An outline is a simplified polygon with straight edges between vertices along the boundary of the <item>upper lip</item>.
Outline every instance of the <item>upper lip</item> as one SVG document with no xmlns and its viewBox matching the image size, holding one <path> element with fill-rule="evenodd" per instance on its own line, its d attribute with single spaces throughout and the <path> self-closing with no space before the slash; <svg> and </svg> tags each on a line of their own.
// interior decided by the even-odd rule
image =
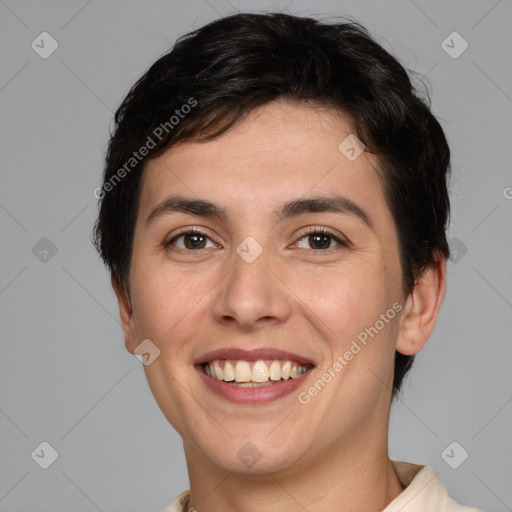
<svg viewBox="0 0 512 512">
<path fill-rule="evenodd" d="M 304 365 L 309 364 L 314 365 L 314 362 L 310 359 L 297 354 L 269 347 L 262 348 L 251 350 L 247 350 L 239 348 L 223 348 L 209 352 L 199 357 L 194 361 L 194 365 L 207 363 L 219 359 L 243 360 L 247 361 L 268 360 L 286 360 L 300 363 Z"/>
</svg>

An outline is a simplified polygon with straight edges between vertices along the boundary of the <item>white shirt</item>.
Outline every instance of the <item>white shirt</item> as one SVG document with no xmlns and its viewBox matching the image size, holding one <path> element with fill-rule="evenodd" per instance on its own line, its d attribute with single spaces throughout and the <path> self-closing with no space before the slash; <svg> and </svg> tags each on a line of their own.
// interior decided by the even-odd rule
<svg viewBox="0 0 512 512">
<path fill-rule="evenodd" d="M 437 476 L 432 467 L 418 465 L 406 462 L 391 460 L 403 488 L 405 487 L 404 491 L 391 502 L 382 512 L 482 512 L 481 510 L 471 507 L 460 505 L 450 498 L 446 489 Z M 174 501 L 161 512 L 188 512 L 187 508 L 189 496 L 189 490 L 185 490 Z"/>
</svg>

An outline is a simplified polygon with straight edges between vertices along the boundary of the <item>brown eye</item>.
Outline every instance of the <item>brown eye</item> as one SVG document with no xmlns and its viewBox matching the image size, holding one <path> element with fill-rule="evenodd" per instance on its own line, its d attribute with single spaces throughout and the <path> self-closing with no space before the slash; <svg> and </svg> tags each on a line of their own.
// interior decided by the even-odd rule
<svg viewBox="0 0 512 512">
<path fill-rule="evenodd" d="M 333 248 L 332 245 L 333 240 L 336 244 L 335 245 L 347 246 L 347 244 L 335 235 L 329 231 L 325 229 L 314 228 L 303 235 L 299 240 L 297 244 L 298 248 L 309 248 L 307 247 L 301 247 L 300 244 L 302 240 L 306 239 L 306 243 L 310 246 L 308 247 L 317 250 L 327 250 Z"/>
<path fill-rule="evenodd" d="M 331 241 L 332 239 L 333 238 L 328 235 L 322 234 L 312 234 L 314 235 L 309 235 L 308 240 L 311 246 L 315 248 L 326 249 L 330 248 Z"/>
<path fill-rule="evenodd" d="M 181 232 L 170 240 L 165 246 L 173 245 L 183 250 L 197 250 L 206 248 L 207 239 L 211 241 L 208 236 L 204 233 L 198 230 L 193 229 Z M 181 245 L 176 243 L 179 239 L 184 239 Z M 212 241 L 213 247 L 215 247 L 215 243 L 214 245 Z"/>
</svg>

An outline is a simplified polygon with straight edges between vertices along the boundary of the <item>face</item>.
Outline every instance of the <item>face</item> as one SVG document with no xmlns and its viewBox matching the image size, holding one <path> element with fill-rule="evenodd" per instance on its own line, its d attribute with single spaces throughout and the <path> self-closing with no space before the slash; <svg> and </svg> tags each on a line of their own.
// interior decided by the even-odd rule
<svg viewBox="0 0 512 512">
<path fill-rule="evenodd" d="M 215 140 L 204 143 L 181 143 L 145 165 L 130 270 L 130 307 L 125 304 L 123 319 L 127 348 L 131 353 L 146 338 L 161 351 L 157 358 L 145 367 L 148 383 L 162 412 L 183 438 L 187 455 L 201 464 L 238 472 L 285 471 L 309 465 L 332 449 L 353 452 L 386 435 L 395 351 L 404 302 L 396 229 L 377 173 L 375 156 L 364 152 L 351 162 L 337 146 L 353 131 L 349 121 L 326 111 L 279 100 L 253 111 L 242 124 Z M 215 205 L 191 208 L 189 201 L 199 200 Z"/>
</svg>

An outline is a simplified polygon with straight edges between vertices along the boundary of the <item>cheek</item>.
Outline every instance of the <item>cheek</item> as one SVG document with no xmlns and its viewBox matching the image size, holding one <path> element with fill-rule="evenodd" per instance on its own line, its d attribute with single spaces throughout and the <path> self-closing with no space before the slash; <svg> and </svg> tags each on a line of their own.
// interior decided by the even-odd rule
<svg viewBox="0 0 512 512">
<path fill-rule="evenodd" d="M 163 268 L 152 269 L 149 265 L 140 267 L 132 273 L 133 304 L 135 321 L 140 335 L 148 338 L 162 341 L 168 339 L 172 331 L 178 329 L 183 322 L 192 314 L 200 299 L 206 295 L 209 288 L 204 278 L 190 277 L 181 271 L 173 272 Z"/>
<path fill-rule="evenodd" d="M 341 342 L 349 336 L 353 336 L 366 326 L 375 322 L 391 305 L 387 284 L 378 264 L 359 261 L 344 265 L 337 269 L 330 271 L 323 270 L 294 276 L 295 283 L 291 286 L 296 292 L 297 297 L 306 304 L 324 325 L 327 337 L 335 342 Z"/>
<path fill-rule="evenodd" d="M 382 396 L 391 385 L 394 365 L 394 354 L 398 325 L 398 314 L 392 305 L 397 303 L 393 296 L 397 290 L 388 286 L 387 279 L 380 270 L 379 266 L 353 266 L 349 271 L 325 278 L 322 297 L 310 302 L 315 313 L 330 329 L 325 337 L 326 348 L 330 353 L 330 358 L 324 361 L 324 373 L 334 373 L 333 384 L 328 384 L 328 390 L 325 394 L 325 406 L 331 407 L 333 411 L 345 410 L 354 417 L 361 417 L 374 410 Z M 336 415 L 329 410 L 325 413 L 327 417 L 332 418 L 332 424 L 337 425 Z"/>
<path fill-rule="evenodd" d="M 347 265 L 335 272 L 325 273 L 318 272 L 309 279 L 296 280 L 297 297 L 307 298 L 309 320 L 322 335 L 323 350 L 330 354 L 324 361 L 323 365 L 326 372 L 337 360 L 338 364 L 334 371 L 336 377 L 328 393 L 332 394 L 326 403 L 334 402 L 346 407 L 354 407 L 353 414 L 361 405 L 361 394 L 363 390 L 373 397 L 378 396 L 379 392 L 387 388 L 382 383 L 388 381 L 393 372 L 395 343 L 397 330 L 397 315 L 392 305 L 396 302 L 396 287 L 388 285 L 393 275 L 383 273 L 383 262 L 374 258 L 372 263 L 360 260 Z M 344 389 L 343 393 L 336 392 L 340 387 Z"/>
</svg>

